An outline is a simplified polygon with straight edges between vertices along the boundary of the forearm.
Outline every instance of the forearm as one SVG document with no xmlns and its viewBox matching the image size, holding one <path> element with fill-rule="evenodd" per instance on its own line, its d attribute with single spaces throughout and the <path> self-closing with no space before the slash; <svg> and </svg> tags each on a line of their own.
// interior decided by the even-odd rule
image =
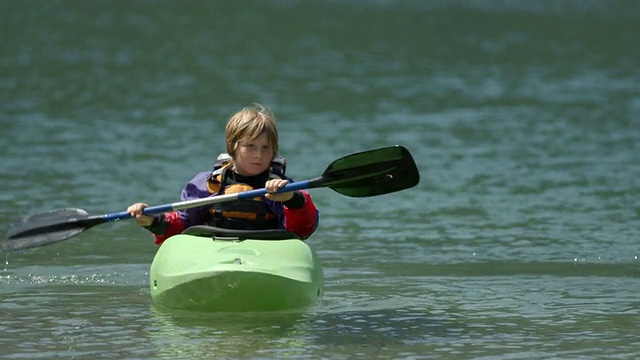
<svg viewBox="0 0 640 360">
<path fill-rule="evenodd" d="M 171 236 L 181 233 L 185 228 L 179 212 L 173 211 L 175 212 L 171 212 L 158 215 L 155 215 L 153 223 L 145 228 L 154 234 L 156 244 L 161 245 L 165 240 Z"/>
<path fill-rule="evenodd" d="M 298 235 L 303 239 L 308 238 L 316 230 L 318 223 L 318 212 L 309 194 L 305 191 L 300 191 L 295 193 L 292 199 L 284 203 L 284 228 Z"/>
</svg>

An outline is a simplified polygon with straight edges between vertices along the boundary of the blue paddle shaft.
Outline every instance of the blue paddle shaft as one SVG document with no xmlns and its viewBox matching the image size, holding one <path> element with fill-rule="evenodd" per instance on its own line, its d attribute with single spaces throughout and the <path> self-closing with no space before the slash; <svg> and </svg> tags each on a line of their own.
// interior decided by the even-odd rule
<svg viewBox="0 0 640 360">
<path fill-rule="evenodd" d="M 143 210 L 144 215 L 153 215 L 167 212 L 174 211 L 227 202 L 238 200 L 249 199 L 257 197 L 261 197 L 267 194 L 267 190 L 264 188 L 238 193 L 234 193 L 197 199 L 183 201 L 174 203 L 148 207 Z M 307 189 L 309 188 L 309 180 L 290 183 L 279 189 L 278 193 Z M 113 213 L 103 215 L 104 222 L 109 222 L 131 218 L 131 215 L 125 211 Z"/>
</svg>

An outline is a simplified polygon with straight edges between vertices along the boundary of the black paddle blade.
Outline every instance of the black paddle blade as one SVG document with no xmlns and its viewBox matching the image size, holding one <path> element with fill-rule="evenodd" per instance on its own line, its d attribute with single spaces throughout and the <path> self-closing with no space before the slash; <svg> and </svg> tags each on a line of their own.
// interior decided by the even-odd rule
<svg viewBox="0 0 640 360">
<path fill-rule="evenodd" d="M 64 240 L 76 235 L 93 226 L 103 222 L 101 216 L 91 216 L 85 211 L 81 209 L 71 208 L 52 211 L 22 218 L 12 224 L 7 234 L 7 238 L 2 247 L 6 251 L 12 251 L 40 246 Z"/>
<path fill-rule="evenodd" d="M 407 149 L 401 146 L 393 146 L 352 154 L 339 159 L 330 164 L 321 177 L 309 181 L 310 188 L 321 187 L 328 187 L 341 194 L 352 197 L 368 197 L 391 193 L 413 187 L 419 183 L 419 172 L 413 158 Z"/>
</svg>

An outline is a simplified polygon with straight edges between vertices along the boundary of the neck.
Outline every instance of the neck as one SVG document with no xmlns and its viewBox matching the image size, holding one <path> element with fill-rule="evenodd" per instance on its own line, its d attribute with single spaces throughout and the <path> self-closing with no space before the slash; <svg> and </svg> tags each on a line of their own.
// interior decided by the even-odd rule
<svg viewBox="0 0 640 360">
<path fill-rule="evenodd" d="M 233 174 L 235 181 L 249 185 L 255 189 L 264 187 L 265 184 L 269 177 L 269 169 L 259 174 L 251 176 L 244 175 L 236 172 L 234 168 Z"/>
</svg>

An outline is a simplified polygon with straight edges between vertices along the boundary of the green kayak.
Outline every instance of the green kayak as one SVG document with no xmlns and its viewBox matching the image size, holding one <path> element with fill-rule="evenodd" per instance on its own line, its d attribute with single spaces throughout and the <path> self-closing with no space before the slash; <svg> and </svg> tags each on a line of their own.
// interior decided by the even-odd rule
<svg viewBox="0 0 640 360">
<path fill-rule="evenodd" d="M 154 303 L 163 307 L 185 310 L 206 311 L 271 311 L 306 307 L 318 301 L 323 291 L 323 270 L 316 255 L 309 246 L 294 234 L 284 230 L 240 231 L 201 226 L 194 226 L 166 240 L 157 251 L 150 269 L 150 290 Z"/>
</svg>

